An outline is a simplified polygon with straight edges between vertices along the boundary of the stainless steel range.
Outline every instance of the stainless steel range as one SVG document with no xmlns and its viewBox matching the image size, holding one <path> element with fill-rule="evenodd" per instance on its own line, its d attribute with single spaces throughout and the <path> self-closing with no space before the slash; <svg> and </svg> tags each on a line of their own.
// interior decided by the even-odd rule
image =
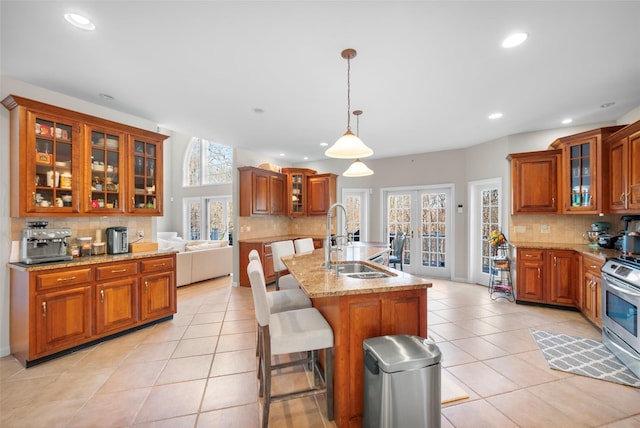
<svg viewBox="0 0 640 428">
<path fill-rule="evenodd" d="M 633 372 L 640 378 L 640 320 L 638 312 L 640 305 L 640 254 L 624 252 L 617 258 L 607 260 L 602 269 L 602 319 L 603 327 L 602 336 L 604 345 L 611 351 Z"/>
<path fill-rule="evenodd" d="M 27 228 L 21 230 L 20 253 L 20 263 L 33 264 L 59 261 L 72 260 L 72 256 L 67 254 L 67 238 L 73 234 L 71 228 L 58 228 L 46 229 L 47 222 L 27 222 Z"/>
</svg>

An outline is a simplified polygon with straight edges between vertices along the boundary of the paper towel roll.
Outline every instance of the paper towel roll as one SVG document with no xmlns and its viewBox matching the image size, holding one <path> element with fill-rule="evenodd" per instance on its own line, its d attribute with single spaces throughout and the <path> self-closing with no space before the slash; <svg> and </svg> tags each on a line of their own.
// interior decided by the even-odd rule
<svg viewBox="0 0 640 428">
<path fill-rule="evenodd" d="M 10 258 L 9 262 L 13 263 L 21 261 L 20 260 L 20 241 L 12 241 L 11 244 L 11 249 Z"/>
<path fill-rule="evenodd" d="M 102 241 L 102 231 L 101 229 L 97 229 L 96 231 L 95 240 L 96 243 L 101 243 Z"/>
</svg>

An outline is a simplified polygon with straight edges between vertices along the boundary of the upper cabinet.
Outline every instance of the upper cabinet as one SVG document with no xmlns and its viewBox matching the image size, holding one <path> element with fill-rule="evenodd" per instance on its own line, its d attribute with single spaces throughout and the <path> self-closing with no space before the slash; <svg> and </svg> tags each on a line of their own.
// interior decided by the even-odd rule
<svg viewBox="0 0 640 428">
<path fill-rule="evenodd" d="M 599 214 L 605 212 L 606 206 L 606 197 L 608 193 L 607 160 L 607 153 L 604 146 L 606 138 L 623 126 L 615 126 L 613 127 L 600 128 L 558 139 L 551 144 L 550 148 L 562 150 L 561 180 L 559 193 L 562 198 L 562 212 L 567 213 Z"/>
<path fill-rule="evenodd" d="M 251 167 L 239 167 L 239 187 L 240 203 L 239 201 L 240 216 L 265 215 L 273 215 L 277 216 L 286 214 L 286 203 L 285 205 L 287 177 L 283 174 L 259 168 Z"/>
<path fill-rule="evenodd" d="M 512 196 L 512 214 L 553 213 L 559 213 L 558 183 L 560 179 L 560 172 L 561 150 L 547 150 L 541 151 L 511 154 L 506 158 L 511 160 Z"/>
<path fill-rule="evenodd" d="M 10 112 L 11 130 L 10 141 L 11 217 L 94 215 L 120 215 L 125 214 L 162 215 L 162 146 L 166 136 L 16 96 L 11 95 L 3 100 L 3 104 Z M 138 159 L 142 160 L 144 168 L 141 174 L 134 168 Z M 140 156 L 135 152 L 140 145 L 144 149 Z"/>
<path fill-rule="evenodd" d="M 315 170 L 303 168 L 283 168 L 282 171 L 287 177 L 287 216 L 307 216 L 308 188 L 307 180 L 310 175 L 317 174 Z"/>
<path fill-rule="evenodd" d="M 337 176 L 334 174 L 327 173 L 323 174 L 318 174 L 310 176 L 307 179 L 308 196 L 307 215 L 311 216 L 320 215 L 326 215 L 331 205 L 336 202 L 336 182 Z"/>
<path fill-rule="evenodd" d="M 623 214 L 640 212 L 640 120 L 612 135 L 610 139 L 609 150 L 609 178 L 610 182 L 609 207 L 610 212 Z"/>
</svg>

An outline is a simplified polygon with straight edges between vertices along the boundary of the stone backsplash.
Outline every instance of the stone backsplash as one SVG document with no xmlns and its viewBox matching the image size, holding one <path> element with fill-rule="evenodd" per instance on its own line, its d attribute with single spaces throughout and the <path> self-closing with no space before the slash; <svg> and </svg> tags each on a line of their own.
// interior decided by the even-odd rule
<svg viewBox="0 0 640 428">
<path fill-rule="evenodd" d="M 237 240 L 248 239 L 252 239 L 284 235 L 317 236 L 325 236 L 326 232 L 326 216 L 315 216 L 294 218 L 275 216 L 253 216 L 251 217 L 239 217 L 239 223 L 240 231 Z"/>
<path fill-rule="evenodd" d="M 623 230 L 623 224 L 620 219 L 621 215 L 606 215 L 602 216 L 588 215 L 552 215 L 548 214 L 532 215 L 521 214 L 510 216 L 510 228 L 507 239 L 517 242 L 549 243 L 585 244 L 588 242 L 583 236 L 586 231 L 591 230 L 591 224 L 595 222 L 608 222 L 612 225 L 610 232 L 615 233 Z"/>
</svg>

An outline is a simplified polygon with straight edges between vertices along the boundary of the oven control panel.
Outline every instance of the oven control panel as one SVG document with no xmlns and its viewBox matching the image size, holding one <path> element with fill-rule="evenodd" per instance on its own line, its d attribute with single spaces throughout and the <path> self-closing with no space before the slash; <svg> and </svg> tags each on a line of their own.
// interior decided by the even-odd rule
<svg viewBox="0 0 640 428">
<path fill-rule="evenodd" d="M 609 274 L 615 277 L 625 281 L 637 287 L 640 287 L 640 266 L 636 266 L 633 264 L 622 261 L 616 260 L 608 260 L 602 268 L 602 272 Z"/>
</svg>

